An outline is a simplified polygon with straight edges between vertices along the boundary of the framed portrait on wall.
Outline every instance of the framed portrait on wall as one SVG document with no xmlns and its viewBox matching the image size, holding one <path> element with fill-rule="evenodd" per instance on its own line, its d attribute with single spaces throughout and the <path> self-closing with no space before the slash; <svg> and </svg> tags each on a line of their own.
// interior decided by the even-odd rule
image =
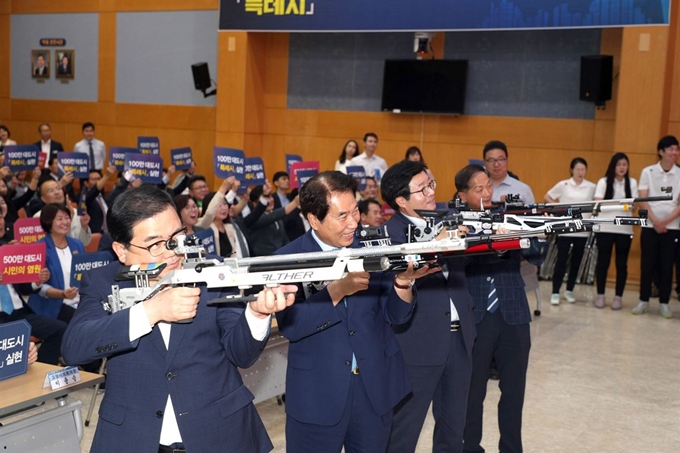
<svg viewBox="0 0 680 453">
<path fill-rule="evenodd" d="M 75 50 L 60 50 L 55 52 L 55 65 L 56 69 L 55 74 L 56 78 L 67 79 L 73 79 L 75 72 Z"/>
<path fill-rule="evenodd" d="M 35 49 L 31 51 L 31 72 L 33 78 L 40 78 L 42 79 L 50 77 L 49 60 L 50 62 L 50 50 L 39 49 Z"/>
</svg>

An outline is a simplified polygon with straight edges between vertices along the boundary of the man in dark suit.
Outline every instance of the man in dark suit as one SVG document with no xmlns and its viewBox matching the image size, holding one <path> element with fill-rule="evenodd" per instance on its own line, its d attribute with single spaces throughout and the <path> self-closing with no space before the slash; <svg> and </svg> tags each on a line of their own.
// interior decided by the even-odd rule
<svg viewBox="0 0 680 453">
<path fill-rule="evenodd" d="M 113 284 L 125 288 L 135 285 L 129 281 L 115 281 L 115 275 L 125 266 L 155 262 L 167 264 L 159 278 L 181 267 L 181 257 L 168 248 L 168 242 L 184 231 L 169 194 L 153 186 L 142 186 L 126 191 L 118 197 L 107 218 L 114 250 L 120 261 L 84 274 L 80 292 L 81 301 L 64 337 L 62 351 L 66 363 L 86 362 L 107 357 L 107 389 L 101 405 L 92 451 L 107 453 L 130 451 L 141 453 L 172 452 L 238 452 L 257 453 L 271 451 L 272 445 L 252 402 L 254 396 L 243 384 L 238 367 L 247 368 L 257 360 L 267 342 L 272 313 L 294 302 L 293 294 L 284 299 L 283 291 L 290 292 L 298 289 L 291 285 L 261 292 L 257 300 L 246 306 L 208 306 L 208 301 L 220 295 L 219 291 L 182 287 L 170 288 L 131 308 L 110 314 L 102 308 L 101 301 L 107 299 Z M 176 322 L 191 319 L 189 323 Z"/>
<path fill-rule="evenodd" d="M 37 55 L 35 68 L 34 73 L 35 76 L 49 78 L 49 68 L 46 63 L 46 59 L 44 54 L 41 53 Z"/>
<path fill-rule="evenodd" d="M 276 190 L 273 195 L 274 209 L 284 208 L 290 203 L 294 201 L 297 193 L 288 193 L 290 185 L 290 179 L 288 173 L 280 171 L 274 174 L 273 181 Z M 301 216 L 301 211 L 298 207 L 287 213 L 283 220 L 286 234 L 290 242 L 305 234 L 305 228 L 303 220 Z"/>
<path fill-rule="evenodd" d="M 464 452 L 479 453 L 486 451 L 481 447 L 482 434 L 483 408 L 492 359 L 497 364 L 501 397 L 498 407 L 498 420 L 500 432 L 499 451 L 522 453 L 521 425 L 530 345 L 530 328 L 531 316 L 520 267 L 522 257 L 537 266 L 541 264 L 547 252 L 547 244 L 534 238 L 529 249 L 506 252 L 501 257 L 492 254 L 475 256 L 467 259 L 466 273 L 468 286 L 474 302 L 474 315 L 477 328 L 477 337 L 473 352 L 473 366 L 464 439 Z M 479 210 L 482 206 L 490 206 L 493 193 L 493 185 L 486 170 L 478 165 L 468 165 L 456 174 L 455 183 L 460 199 L 473 210 Z"/>
<path fill-rule="evenodd" d="M 72 68 L 69 56 L 66 54 L 64 54 L 61 59 L 60 63 L 58 67 L 58 75 L 71 75 L 72 73 Z"/>
<path fill-rule="evenodd" d="M 102 233 L 107 230 L 107 226 L 105 220 L 107 212 L 109 208 L 104 198 L 104 188 L 107 182 L 117 171 L 116 166 L 109 166 L 103 176 L 99 170 L 90 170 L 88 179 L 84 181 L 84 186 L 82 189 L 85 193 L 85 200 L 87 212 L 90 217 L 90 228 L 93 233 Z"/>
<path fill-rule="evenodd" d="M 45 172 L 49 167 L 49 163 L 52 158 L 56 158 L 58 152 L 64 152 L 62 143 L 52 140 L 52 133 L 50 123 L 41 123 L 38 128 L 38 132 L 40 133 L 41 139 L 33 144 L 37 147 L 40 154 L 40 160 L 44 159 L 44 163 L 41 168 Z"/>
<path fill-rule="evenodd" d="M 449 258 L 441 261 L 442 271 L 418 280 L 416 284 L 419 299 L 425 302 L 417 304 L 410 322 L 393 327 L 400 343 L 414 390 L 395 408 L 394 421 L 387 452 L 401 453 L 414 452 L 431 402 L 435 423 L 433 439 L 433 452 L 461 453 L 463 449 L 463 435 L 472 364 L 472 350 L 476 334 L 475 324 L 472 310 L 473 302 L 467 289 L 465 278 L 465 258 Z M 407 243 L 406 230 L 410 224 L 424 229 L 426 222 L 415 210 L 436 210 L 434 181 L 430 179 L 423 164 L 419 162 L 402 161 L 388 169 L 381 182 L 382 199 L 397 211 L 385 225 L 393 245 Z"/>
<path fill-rule="evenodd" d="M 298 290 L 295 304 L 277 314 L 279 331 L 290 341 L 286 383 L 286 451 L 301 453 L 339 453 L 344 446 L 346 452 L 384 452 L 389 434 L 393 407 L 410 392 L 411 387 L 398 342 L 391 329 L 391 324 L 401 324 L 408 321 L 415 305 L 412 287 L 415 279 L 433 272 L 426 266 L 416 271 L 410 265 L 408 270 L 397 274 L 385 273 L 350 272 L 345 278 L 333 282 L 305 285 L 304 291 Z M 348 247 L 360 247 L 355 238 L 359 217 L 355 194 L 357 183 L 354 178 L 337 171 L 328 171 L 311 178 L 300 190 L 301 208 L 312 229 L 276 253 L 283 254 L 325 251 Z"/>
</svg>

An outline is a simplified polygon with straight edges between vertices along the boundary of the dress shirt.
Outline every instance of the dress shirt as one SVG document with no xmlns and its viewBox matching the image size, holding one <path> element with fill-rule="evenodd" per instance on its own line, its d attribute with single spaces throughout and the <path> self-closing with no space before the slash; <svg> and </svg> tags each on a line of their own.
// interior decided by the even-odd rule
<svg viewBox="0 0 680 453">
<path fill-rule="evenodd" d="M 535 204 L 535 198 L 531 189 L 528 185 L 506 174 L 506 178 L 497 185 L 492 183 L 494 187 L 494 191 L 492 199 L 493 202 L 500 202 L 500 196 L 511 194 L 520 196 L 524 204 Z"/>
<path fill-rule="evenodd" d="M 94 163 L 93 167 L 98 170 L 102 170 L 104 168 L 106 152 L 106 148 L 105 143 L 95 138 L 92 141 L 92 145 L 94 157 Z M 74 152 L 86 153 L 89 157 L 90 152 L 89 144 L 88 140 L 84 139 L 74 144 Z"/>
<path fill-rule="evenodd" d="M 612 224 L 605 223 L 600 225 L 600 233 L 609 233 L 633 235 L 633 227 L 629 225 L 616 226 Z M 614 178 L 613 187 L 613 199 L 621 199 L 626 198 L 625 185 L 625 179 L 618 181 Z M 618 216 L 628 216 L 632 213 L 623 209 L 617 209 L 617 210 L 601 212 L 596 216 L 599 218 L 614 218 Z M 595 189 L 594 198 L 604 198 L 606 190 L 607 178 L 603 177 L 598 182 Z M 631 197 L 635 198 L 638 197 L 638 190 L 637 181 L 633 178 L 629 178 L 631 193 Z"/>
<path fill-rule="evenodd" d="M 365 152 L 357 156 L 356 156 L 349 161 L 346 166 L 364 166 L 366 176 L 374 176 L 379 184 L 382 177 L 388 169 L 388 165 L 384 159 L 376 154 L 369 158 Z"/>
</svg>

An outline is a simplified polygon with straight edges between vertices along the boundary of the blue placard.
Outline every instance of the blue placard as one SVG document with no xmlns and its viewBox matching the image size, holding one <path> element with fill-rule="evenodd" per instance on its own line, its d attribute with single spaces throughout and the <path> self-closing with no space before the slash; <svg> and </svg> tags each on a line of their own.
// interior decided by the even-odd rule
<svg viewBox="0 0 680 453">
<path fill-rule="evenodd" d="M 148 136 L 138 136 L 138 153 L 149 155 L 160 155 L 160 142 L 158 137 Z"/>
<path fill-rule="evenodd" d="M 104 266 L 110 263 L 113 258 L 112 254 L 107 251 L 99 252 L 80 254 L 75 254 L 72 256 L 71 275 L 70 287 L 79 287 L 82 279 L 82 275 L 84 272 Z"/>
<path fill-rule="evenodd" d="M 77 212 L 78 216 L 83 216 L 87 211 L 87 206 L 86 202 L 88 190 L 87 191 L 85 187 L 81 192 L 79 198 L 77 208 Z"/>
<path fill-rule="evenodd" d="M 668 25 L 670 0 L 417 0 L 254 0 L 220 0 L 220 30 L 269 31 L 437 31 L 464 30 L 546 28 L 611 27 L 653 24 Z"/>
<path fill-rule="evenodd" d="M 249 157 L 245 159 L 245 167 L 244 171 L 245 179 L 245 184 L 241 186 L 252 186 L 263 185 L 266 181 L 266 177 L 264 169 L 264 164 L 262 158 L 258 157 Z"/>
<path fill-rule="evenodd" d="M 308 169 L 304 170 L 300 170 L 296 172 L 299 183 L 300 188 L 310 179 L 315 176 L 319 173 L 318 170 L 314 169 Z"/>
<path fill-rule="evenodd" d="M 291 165 L 297 162 L 302 162 L 303 160 L 302 156 L 293 154 L 287 154 L 285 155 L 286 163 L 286 170 L 290 177 L 291 175 Z"/>
<path fill-rule="evenodd" d="M 186 170 L 191 167 L 192 157 L 192 151 L 190 147 L 184 147 L 186 148 L 172 149 L 170 150 L 171 156 L 171 165 L 175 166 L 175 170 Z"/>
<path fill-rule="evenodd" d="M 15 172 L 22 171 L 32 171 L 38 164 L 38 154 L 39 152 L 37 147 L 33 145 L 11 145 L 4 148 L 5 160 L 5 165 L 9 167 L 11 171 Z"/>
<path fill-rule="evenodd" d="M 110 160 L 109 158 L 110 165 L 116 166 L 118 171 L 123 171 L 125 166 L 125 158 L 126 154 L 131 153 L 136 153 L 139 151 L 135 148 L 123 147 L 115 147 L 113 146 L 109 148 Z"/>
<path fill-rule="evenodd" d="M 0 380 L 6 379 L 26 373 L 28 365 L 28 355 L 31 331 L 30 325 L 24 320 L 20 320 L 3 324 L 0 324 Z"/>
<path fill-rule="evenodd" d="M 203 246 L 205 250 L 206 254 L 215 255 L 216 253 L 216 248 L 214 232 L 211 228 L 206 228 L 205 230 L 195 233 L 195 236 L 201 239 Z"/>
<path fill-rule="evenodd" d="M 366 172 L 364 166 L 347 166 L 346 168 L 347 174 L 352 176 L 359 181 L 358 190 L 361 191 L 365 190 L 366 186 Z"/>
<path fill-rule="evenodd" d="M 70 152 L 57 152 L 58 175 L 61 176 L 68 172 L 72 172 L 74 178 L 83 179 L 89 178 L 89 170 L 90 166 L 88 154 L 84 153 Z"/>
<path fill-rule="evenodd" d="M 125 156 L 125 162 L 124 171 L 130 171 L 133 177 L 140 179 L 145 183 L 162 184 L 162 177 L 163 161 L 160 156 L 151 155 L 136 153 L 127 153 Z"/>
<path fill-rule="evenodd" d="M 245 176 L 244 172 L 245 162 L 245 156 L 243 151 L 238 149 L 219 147 L 214 147 L 214 163 L 215 174 L 218 178 L 223 179 L 234 176 L 241 181 L 244 181 Z"/>
</svg>

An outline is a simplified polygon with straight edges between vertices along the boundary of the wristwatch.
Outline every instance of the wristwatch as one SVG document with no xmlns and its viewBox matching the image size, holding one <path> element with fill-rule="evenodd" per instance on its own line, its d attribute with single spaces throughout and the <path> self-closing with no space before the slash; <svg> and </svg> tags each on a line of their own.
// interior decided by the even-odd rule
<svg viewBox="0 0 680 453">
<path fill-rule="evenodd" d="M 411 279 L 407 285 L 402 285 L 397 282 L 397 278 L 395 275 L 394 282 L 394 286 L 399 289 L 408 290 L 412 289 L 415 283 L 415 279 Z"/>
</svg>

